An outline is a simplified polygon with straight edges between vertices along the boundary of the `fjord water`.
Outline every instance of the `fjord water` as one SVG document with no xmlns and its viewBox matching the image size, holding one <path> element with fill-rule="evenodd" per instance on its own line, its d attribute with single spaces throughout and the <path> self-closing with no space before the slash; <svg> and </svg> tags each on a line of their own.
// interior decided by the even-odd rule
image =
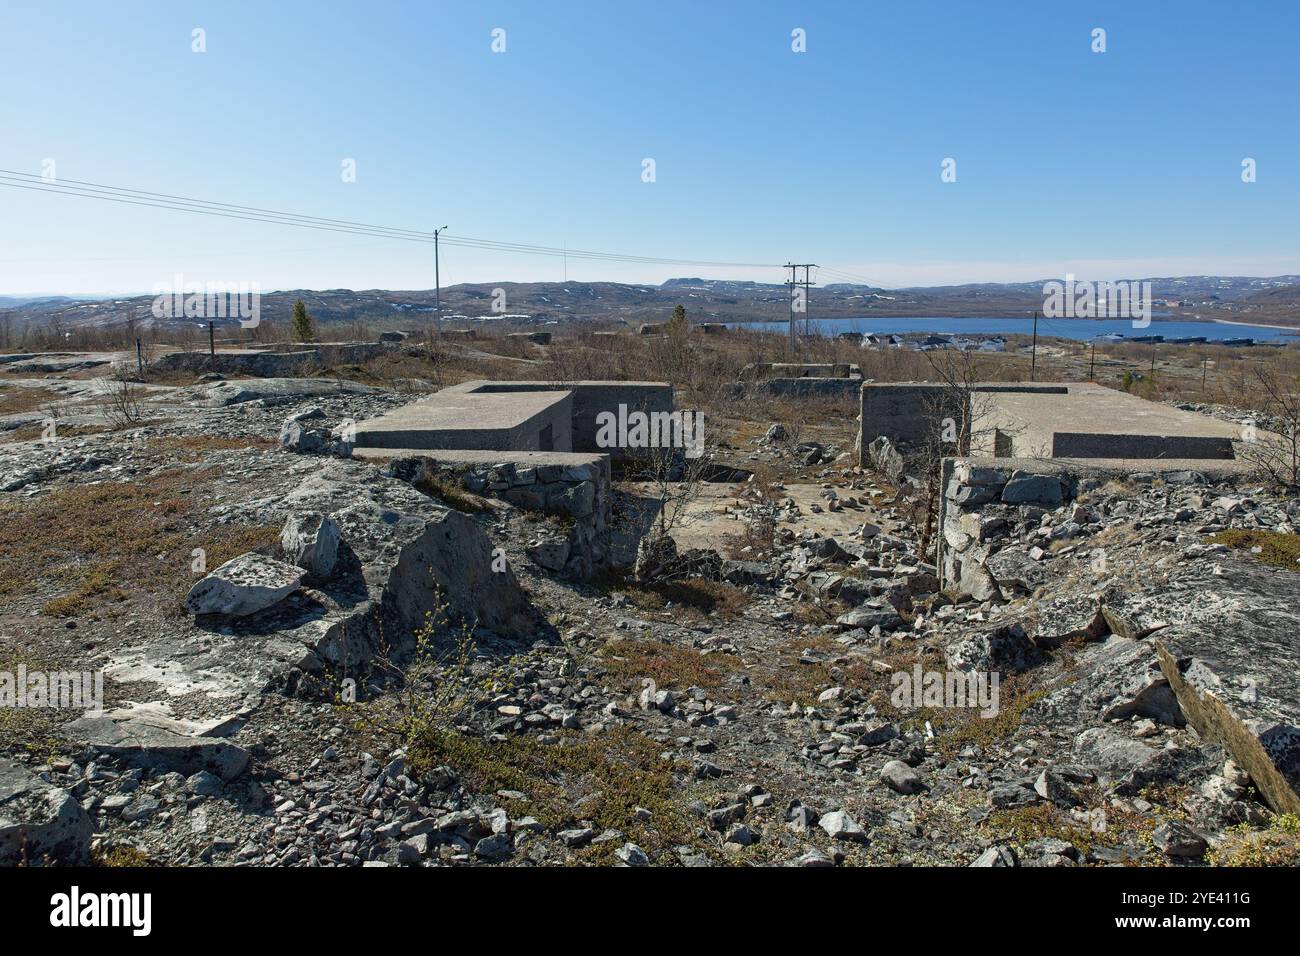
<svg viewBox="0 0 1300 956">
<path fill-rule="evenodd" d="M 1137 327 L 1128 319 L 1047 319 L 1039 317 L 1038 335 L 1089 341 L 1097 336 L 1117 333 L 1127 338 L 1160 335 L 1167 339 L 1202 336 L 1211 341 L 1242 338 L 1279 342 L 1295 341 L 1300 329 L 1295 330 L 1231 323 L 1155 319 L 1144 327 Z M 1032 317 L 871 317 L 812 320 L 810 325 L 817 334 L 832 335 L 847 331 L 886 334 L 920 333 L 950 335 L 991 335 L 1032 334 L 1033 328 Z M 789 322 L 784 321 L 727 324 L 759 331 L 786 332 Z M 802 332 L 803 320 L 796 318 L 797 325 Z"/>
</svg>

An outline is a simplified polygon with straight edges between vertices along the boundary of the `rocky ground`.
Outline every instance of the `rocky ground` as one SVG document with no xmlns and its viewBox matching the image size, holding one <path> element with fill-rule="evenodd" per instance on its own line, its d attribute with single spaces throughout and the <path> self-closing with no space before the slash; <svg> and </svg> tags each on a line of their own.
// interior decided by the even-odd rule
<svg viewBox="0 0 1300 956">
<path fill-rule="evenodd" d="M 252 380 L 150 390 L 141 422 L 109 429 L 78 418 L 85 385 L 68 397 L 55 442 L 18 432 L 0 446 L 0 670 L 102 670 L 106 681 L 103 717 L 31 709 L 0 713 L 0 861 L 34 863 L 89 854 L 101 864 L 322 865 L 1035 865 L 1295 863 L 1299 819 L 1273 810 L 1254 779 L 1218 744 L 1197 736 L 1159 668 L 1151 634 L 1207 600 L 1241 628 L 1251 616 L 1228 597 L 1249 592 L 1281 630 L 1295 584 L 1295 504 L 1259 487 L 1216 487 L 1194 474 L 1176 484 L 1154 475 L 1098 486 L 1054 507 L 1008 503 L 974 528 L 1001 568 L 996 594 L 956 601 L 943 594 L 896 484 L 853 466 L 851 433 L 791 441 L 755 421 L 722 454 L 755 477 L 709 489 L 714 548 L 664 556 L 652 580 L 614 571 L 587 582 L 568 580 L 529 561 L 526 547 L 550 521 L 497 500 L 430 497 L 386 471 L 332 454 L 348 424 L 410 400 L 403 395 L 327 380 Z M 951 706 L 939 698 L 900 699 L 897 674 L 998 673 L 995 707 Z M 235 573 L 206 577 L 229 560 L 252 554 Z M 1265 695 L 1284 685 L 1260 662 Z M 444 610 L 473 614 L 481 626 L 458 625 Z"/>
</svg>

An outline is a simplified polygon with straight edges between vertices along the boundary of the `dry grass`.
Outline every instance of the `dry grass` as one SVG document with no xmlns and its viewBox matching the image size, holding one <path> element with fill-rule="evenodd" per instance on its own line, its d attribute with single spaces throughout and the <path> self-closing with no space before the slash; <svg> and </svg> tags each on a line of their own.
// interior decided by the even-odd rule
<svg viewBox="0 0 1300 956">
<path fill-rule="evenodd" d="M 610 678 L 621 682 L 629 689 L 637 689 L 642 678 L 651 678 L 659 688 L 683 689 L 694 685 L 710 689 L 718 687 L 738 666 L 734 659 L 722 654 L 704 655 L 694 649 L 646 640 L 617 640 L 606 644 L 601 652 L 601 662 Z"/>
<path fill-rule="evenodd" d="M 128 483 L 109 482 L 65 487 L 33 501 L 0 506 L 0 602 L 57 589 L 63 593 L 42 603 L 44 613 L 57 616 L 110 614 L 134 595 L 154 595 L 169 601 L 178 600 L 195 581 L 190 568 L 192 549 L 203 548 L 209 569 L 245 551 L 270 546 L 278 540 L 278 529 L 238 525 L 220 526 L 196 537 L 191 531 L 195 486 L 216 472 L 173 469 Z"/>
<path fill-rule="evenodd" d="M 426 473 L 414 483 L 414 487 L 423 494 L 438 500 L 455 510 L 470 514 L 492 510 L 489 500 L 465 490 L 456 475 L 435 471 Z"/>
<path fill-rule="evenodd" d="M 43 387 L 25 387 L 0 385 L 0 415 L 8 415 L 36 411 L 63 400 L 59 393 Z"/>
<path fill-rule="evenodd" d="M 681 581 L 660 582 L 644 584 L 626 585 L 620 588 L 636 606 L 643 610 L 684 610 L 689 617 L 701 618 L 716 615 L 723 618 L 738 618 L 753 600 L 746 592 L 730 584 L 702 579 L 688 579 Z"/>
<path fill-rule="evenodd" d="M 270 450 L 278 447 L 278 443 L 272 440 L 255 437 L 239 438 L 230 438 L 219 436 L 195 435 L 155 437 L 148 439 L 147 444 L 151 451 L 164 452 L 177 461 L 191 463 L 203 460 L 209 453 L 221 451 L 250 449 L 261 450 Z"/>
<path fill-rule="evenodd" d="M 1255 830 L 1246 825 L 1235 827 L 1226 834 L 1223 843 L 1211 849 L 1208 860 L 1215 865 L 1233 867 L 1255 867 L 1270 866 L 1291 867 L 1300 866 L 1300 818 L 1293 814 L 1282 814 L 1271 818 L 1267 829 Z"/>
<path fill-rule="evenodd" d="M 887 676 L 875 671 L 867 658 L 846 655 L 844 647 L 823 634 L 797 638 L 774 648 L 761 673 L 754 677 L 754 681 L 768 699 L 782 703 L 794 702 L 802 706 L 813 706 L 821 692 L 832 686 L 840 686 L 869 696 L 887 686 Z M 826 662 L 806 663 L 802 660 L 806 649 L 827 658 Z"/>
<path fill-rule="evenodd" d="M 59 747 L 58 728 L 68 720 L 67 713 L 56 708 L 34 708 L 2 707 L 0 711 L 0 739 L 6 746 L 25 748 L 32 756 L 40 758 L 56 752 Z M 0 645 L 0 672 L 16 675 L 20 666 L 25 667 L 28 673 L 39 671 L 54 672 L 64 669 L 47 657 L 26 650 Z"/>
<path fill-rule="evenodd" d="M 14 443 L 39 440 L 43 438 L 43 426 L 39 424 L 30 424 L 6 431 L 0 431 L 0 443 Z M 58 440 L 69 438 L 106 433 L 115 430 L 109 425 L 78 425 L 56 424 L 56 435 Z"/>
<path fill-rule="evenodd" d="M 1000 681 L 998 691 L 998 713 L 990 717 L 981 716 L 980 709 L 972 707 L 922 707 L 909 716 L 908 722 L 921 728 L 928 721 L 936 734 L 935 743 L 939 752 L 947 756 L 952 756 L 969 746 L 985 749 L 1007 741 L 1019 730 L 1026 710 L 1045 695 L 1043 691 L 1029 688 L 1025 680 L 1016 674 Z"/>
<path fill-rule="evenodd" d="M 685 804 L 687 795 L 673 772 L 684 770 L 661 758 L 662 746 L 632 729 L 620 726 L 589 736 L 565 734 L 559 744 L 544 744 L 529 735 L 497 743 L 442 729 L 432 730 L 413 747 L 411 758 L 415 767 L 450 766 L 474 792 L 517 790 L 527 797 L 505 803 L 512 817 L 529 814 L 551 829 L 573 826 L 581 820 L 591 820 L 597 830 L 617 829 L 655 858 L 667 853 L 673 845 L 694 841 L 697 829 Z M 601 864 L 612 862 L 612 853 L 623 841 L 612 841 L 573 852 L 580 861 Z M 648 821 L 637 818 L 637 807 L 651 811 Z"/>
</svg>

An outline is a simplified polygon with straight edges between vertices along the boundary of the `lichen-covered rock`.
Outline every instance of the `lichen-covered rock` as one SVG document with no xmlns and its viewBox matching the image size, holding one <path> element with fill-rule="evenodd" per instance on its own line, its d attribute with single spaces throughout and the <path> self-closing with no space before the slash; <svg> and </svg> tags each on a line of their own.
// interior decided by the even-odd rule
<svg viewBox="0 0 1300 956">
<path fill-rule="evenodd" d="M 21 765 L 0 757 L 0 866 L 40 865 L 47 861 L 67 865 L 86 864 L 93 825 L 85 811 L 73 795 L 42 780 Z"/>
<path fill-rule="evenodd" d="M 1041 664 L 1042 654 L 1019 622 L 1005 622 L 963 637 L 947 647 L 945 653 L 948 666 L 956 670 L 969 671 L 1011 673 L 1024 671 Z"/>
<path fill-rule="evenodd" d="M 281 534 L 281 546 L 289 560 L 294 564 L 319 578 L 328 577 L 335 568 L 341 536 L 339 527 L 331 517 L 315 512 L 306 512 L 292 515 L 287 519 Z"/>
<path fill-rule="evenodd" d="M 247 616 L 266 609 L 278 603 L 301 586 L 304 569 L 254 552 L 249 552 L 226 562 L 194 585 L 186 599 L 186 608 L 193 614 L 223 614 L 233 616 Z"/>
</svg>

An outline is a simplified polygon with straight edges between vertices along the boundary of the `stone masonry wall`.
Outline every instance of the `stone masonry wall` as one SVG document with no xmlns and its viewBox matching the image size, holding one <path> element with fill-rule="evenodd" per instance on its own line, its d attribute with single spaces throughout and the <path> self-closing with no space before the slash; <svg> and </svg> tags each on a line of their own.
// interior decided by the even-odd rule
<svg viewBox="0 0 1300 956">
<path fill-rule="evenodd" d="M 945 459 L 943 464 L 937 562 L 942 587 L 981 600 L 1013 597 L 1017 591 L 1031 592 L 1041 579 L 1031 550 L 1027 556 L 1018 551 L 999 557 L 998 539 L 1010 533 L 1031 531 L 1046 514 L 1073 499 L 1077 492 L 1077 479 L 1064 473 L 1032 473 L 1024 469 L 983 465 L 957 459 Z"/>
<path fill-rule="evenodd" d="M 390 472 L 419 486 L 422 480 L 435 474 L 454 480 L 467 490 L 476 494 L 500 498 L 522 509 L 561 517 L 570 520 L 567 536 L 546 534 L 529 544 L 529 557 L 541 566 L 579 578 L 588 578 L 610 563 L 610 517 L 611 493 L 608 467 L 595 464 L 571 465 L 544 464 L 530 465 L 505 460 L 492 464 L 471 465 L 441 464 L 431 457 L 414 455 L 410 458 L 394 459 L 389 466 Z"/>
</svg>

